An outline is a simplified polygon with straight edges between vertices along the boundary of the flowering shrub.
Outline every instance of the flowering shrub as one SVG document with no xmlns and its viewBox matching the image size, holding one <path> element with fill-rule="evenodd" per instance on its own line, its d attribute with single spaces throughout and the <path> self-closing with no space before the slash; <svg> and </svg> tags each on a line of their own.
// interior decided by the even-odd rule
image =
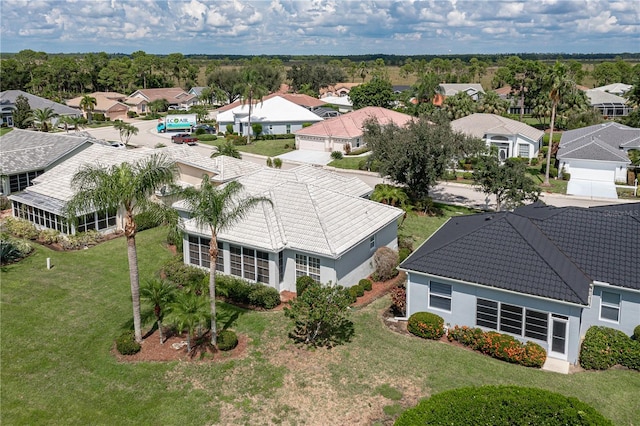
<svg viewBox="0 0 640 426">
<path fill-rule="evenodd" d="M 523 344 L 512 336 L 492 331 L 485 332 L 479 328 L 462 327 L 456 326 L 450 329 L 447 336 L 450 341 L 456 341 L 473 349 L 495 358 L 529 367 L 541 368 L 546 359 L 546 351 L 539 345 L 530 341 L 525 344 Z"/>
<path fill-rule="evenodd" d="M 444 322 L 443 318 L 435 314 L 427 312 L 416 312 L 408 318 L 407 330 L 418 337 L 437 340 L 444 335 Z"/>
<path fill-rule="evenodd" d="M 395 314 L 400 316 L 404 316 L 406 311 L 405 312 L 406 306 L 406 291 L 405 287 L 398 286 L 391 290 L 392 308 Z"/>
</svg>

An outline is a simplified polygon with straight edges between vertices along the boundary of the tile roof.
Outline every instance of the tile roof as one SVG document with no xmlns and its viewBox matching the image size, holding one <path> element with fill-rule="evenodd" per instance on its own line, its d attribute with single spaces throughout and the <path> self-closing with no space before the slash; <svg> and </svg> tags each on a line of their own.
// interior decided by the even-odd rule
<svg viewBox="0 0 640 426">
<path fill-rule="evenodd" d="M 635 148 L 640 150 L 640 129 L 634 128 L 614 122 L 607 122 L 609 123 L 600 124 L 563 132 L 557 156 L 558 159 L 576 158 L 581 159 L 587 159 L 629 162 L 626 153 L 622 152 L 622 148 L 627 149 Z M 587 157 L 593 154 L 593 158 Z"/>
<path fill-rule="evenodd" d="M 181 103 L 197 98 L 197 96 L 189 94 L 179 87 L 175 87 L 171 88 L 140 89 L 128 96 L 125 103 L 133 102 L 132 98 L 141 97 L 150 102 L 161 99 L 166 99 L 170 104 Z"/>
<path fill-rule="evenodd" d="M 393 123 L 399 126 L 403 126 L 413 118 L 411 116 L 391 110 L 379 107 L 367 107 L 335 117 L 330 118 L 305 128 L 296 131 L 295 135 L 320 136 L 328 136 L 344 138 L 353 138 L 363 135 L 363 123 L 367 120 L 372 118 L 375 119 L 382 125 Z"/>
<path fill-rule="evenodd" d="M 248 215 L 233 228 L 220 233 L 220 239 L 269 251 L 279 251 L 285 248 L 289 248 L 334 258 L 338 258 L 352 247 L 403 215 L 402 210 L 363 198 L 339 192 L 310 183 L 299 181 L 280 181 L 263 190 L 249 186 L 244 189 L 249 193 L 266 196 L 273 202 L 273 206 L 264 203 L 252 209 Z M 192 218 L 184 224 L 186 231 L 209 235 L 208 230 L 199 228 Z"/>
<path fill-rule="evenodd" d="M 8 101 L 14 104 L 17 97 L 21 95 L 27 98 L 31 109 L 43 109 L 48 107 L 53 109 L 53 111 L 59 115 L 81 116 L 82 114 L 77 110 L 66 105 L 51 101 L 51 100 L 37 96 L 31 94 L 20 90 L 8 90 L 6 91 L 0 92 L 0 101 Z"/>
<path fill-rule="evenodd" d="M 481 84 L 477 83 L 443 83 L 439 85 L 443 91 L 445 96 L 453 96 L 462 91 L 468 92 L 470 88 L 472 92 L 480 93 L 484 93 L 484 90 Z"/>
<path fill-rule="evenodd" d="M 592 106 L 604 104 L 608 104 L 625 105 L 627 101 L 625 98 L 616 95 L 611 93 L 600 90 L 592 89 L 590 90 L 586 90 L 585 93 L 589 99 Z"/>
<path fill-rule="evenodd" d="M 622 287 L 640 290 L 640 245 L 637 240 L 640 233 L 640 202 L 624 207 L 588 209 L 575 207 L 555 208 L 536 203 L 510 212 L 488 213 L 452 218 L 431 237 L 401 265 L 402 269 L 430 274 L 541 297 L 585 305 L 589 303 L 590 285 L 594 280 Z"/>
<path fill-rule="evenodd" d="M 615 83 L 607 85 L 598 87 L 591 90 L 598 90 L 618 95 L 622 95 L 629 91 L 634 86 L 628 84 L 620 83 Z"/>
<path fill-rule="evenodd" d="M 461 132 L 477 138 L 484 138 L 486 134 L 501 135 L 509 136 L 512 135 L 521 135 L 533 141 L 537 141 L 543 136 L 544 132 L 521 122 L 494 114 L 476 113 L 452 121 L 451 126 L 453 130 Z"/>
<path fill-rule="evenodd" d="M 98 112 L 114 110 L 126 110 L 129 108 L 124 103 L 120 102 L 107 94 L 98 92 L 91 94 L 96 100 L 96 104 L 94 107 L 94 111 Z M 66 103 L 69 106 L 73 108 L 81 109 L 80 105 L 82 101 L 83 97 L 82 96 L 67 100 Z"/>
<path fill-rule="evenodd" d="M 269 123 L 312 122 L 322 121 L 322 118 L 305 108 L 278 95 L 268 98 L 264 98 L 262 102 L 258 102 L 254 104 L 251 111 L 252 115 L 251 119 L 252 123 Z M 242 122 L 246 122 L 249 109 L 249 104 L 244 105 L 240 104 L 230 109 L 226 109 L 218 113 L 217 118 L 217 122 L 234 122 L 239 118 Z"/>
<path fill-rule="evenodd" d="M 39 132 L 15 128 L 0 138 L 0 174 L 6 175 L 18 173 L 45 169 L 66 155 L 95 140 L 90 137 L 79 136 L 72 134 L 59 134 Z"/>
</svg>

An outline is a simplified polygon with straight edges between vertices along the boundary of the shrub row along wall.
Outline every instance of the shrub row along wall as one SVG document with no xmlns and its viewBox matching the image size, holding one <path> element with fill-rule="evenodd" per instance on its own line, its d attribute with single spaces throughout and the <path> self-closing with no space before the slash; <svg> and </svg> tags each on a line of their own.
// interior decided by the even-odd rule
<svg viewBox="0 0 640 426">
<path fill-rule="evenodd" d="M 640 341 L 637 340 L 640 336 L 640 326 L 636 327 L 633 339 L 628 336 L 621 331 L 612 328 L 600 326 L 594 326 L 589 328 L 585 336 L 581 349 L 579 360 L 581 366 L 586 369 L 593 369 L 602 370 L 607 369 L 615 365 L 621 365 L 631 369 L 640 370 Z"/>
</svg>

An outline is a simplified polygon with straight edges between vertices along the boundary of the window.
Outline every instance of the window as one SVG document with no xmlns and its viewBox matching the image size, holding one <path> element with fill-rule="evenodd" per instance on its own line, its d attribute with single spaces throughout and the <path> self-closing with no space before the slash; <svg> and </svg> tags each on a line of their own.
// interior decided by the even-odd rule
<svg viewBox="0 0 640 426">
<path fill-rule="evenodd" d="M 222 272 L 223 274 L 224 270 L 224 255 L 223 244 L 220 242 L 217 243 L 218 249 L 216 260 L 216 271 Z"/>
<path fill-rule="evenodd" d="M 39 170 L 30 172 L 13 175 L 9 176 L 10 193 L 18 192 L 23 190 L 32 185 L 32 180 L 44 173 L 44 170 Z"/>
<path fill-rule="evenodd" d="M 210 243 L 210 239 L 200 237 L 189 234 L 188 238 L 189 248 L 188 246 L 189 254 L 189 263 L 200 267 L 210 268 L 210 256 L 209 251 Z M 220 270 L 220 265 L 224 266 L 220 260 L 218 260 L 218 264 L 215 269 Z M 218 242 L 219 253 L 217 258 L 220 259 L 221 244 Z"/>
<path fill-rule="evenodd" d="M 291 132 L 291 126 L 292 125 L 288 124 L 286 126 L 286 134 L 290 134 Z"/>
<path fill-rule="evenodd" d="M 369 244 L 370 250 L 374 250 L 376 246 L 376 242 L 375 235 L 372 235 L 369 240 Z"/>
<path fill-rule="evenodd" d="M 620 296 L 619 294 L 606 291 L 602 291 L 601 297 L 600 318 L 601 319 L 617 322 L 619 321 L 620 305 Z"/>
<path fill-rule="evenodd" d="M 256 251 L 256 281 L 263 283 L 269 283 L 269 257 L 267 252 Z"/>
<path fill-rule="evenodd" d="M 430 285 L 429 302 L 429 307 L 447 311 L 451 311 L 451 299 L 452 289 L 451 285 L 431 281 Z"/>
<path fill-rule="evenodd" d="M 498 303 L 494 301 L 483 299 L 477 299 L 476 324 L 479 326 L 485 327 L 497 330 L 498 318 Z"/>
<path fill-rule="evenodd" d="M 518 147 L 518 155 L 519 157 L 528 158 L 529 156 L 529 146 L 526 144 L 519 144 Z"/>
<path fill-rule="evenodd" d="M 284 278 L 285 267 L 283 251 L 278 252 L 278 257 L 279 277 L 279 282 L 282 282 Z"/>
<path fill-rule="evenodd" d="M 309 256 L 298 254 L 296 254 L 296 278 L 302 276 L 309 276 L 315 280 L 315 281 L 320 282 L 320 259 Z"/>
<path fill-rule="evenodd" d="M 524 308 L 518 306 L 501 303 L 495 301 L 477 298 L 476 311 L 476 325 L 513 334 L 523 337 L 526 337 L 543 341 L 547 341 L 549 322 L 548 313 Z"/>
<path fill-rule="evenodd" d="M 240 247 L 229 245 L 230 261 L 230 271 L 231 275 L 242 276 L 242 251 Z"/>
<path fill-rule="evenodd" d="M 516 306 L 515 305 L 501 304 L 500 315 L 500 331 L 521 335 L 522 333 L 523 311 L 522 307 Z"/>
<path fill-rule="evenodd" d="M 268 253 L 252 249 L 234 246 L 230 246 L 230 262 L 231 266 L 230 271 L 232 275 L 238 276 L 250 280 L 265 283 L 269 283 L 269 257 Z"/>
</svg>

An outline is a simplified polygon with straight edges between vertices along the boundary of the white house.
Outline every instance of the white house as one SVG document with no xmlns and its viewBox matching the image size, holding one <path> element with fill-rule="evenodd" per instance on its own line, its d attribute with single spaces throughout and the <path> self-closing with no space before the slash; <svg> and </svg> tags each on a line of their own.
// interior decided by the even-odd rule
<svg viewBox="0 0 640 426">
<path fill-rule="evenodd" d="M 632 109 L 631 107 L 627 105 L 627 100 L 620 96 L 598 89 L 585 90 L 586 95 L 589 100 L 591 106 L 599 111 L 606 118 L 612 118 L 624 116 L 627 116 Z"/>
<path fill-rule="evenodd" d="M 350 287 L 374 271 L 371 260 L 376 249 L 385 245 L 397 250 L 397 221 L 403 214 L 402 210 L 363 198 L 371 189 L 357 178 L 348 178 L 310 166 L 302 166 L 292 170 L 285 171 L 266 168 L 238 179 L 246 194 L 265 196 L 274 204 L 264 203 L 253 208 L 243 220 L 232 228 L 219 234 L 217 268 L 220 272 L 267 284 L 279 291 L 296 291 L 295 284 L 297 277 L 307 275 L 323 283 L 331 282 Z M 173 206 L 183 210 L 185 231 L 184 258 L 186 263 L 206 268 L 210 267 L 209 254 L 210 232 L 208 228 L 200 228 L 193 219 L 189 219 L 183 204 L 179 202 Z"/>
<path fill-rule="evenodd" d="M 471 97 L 474 101 L 478 101 L 481 95 L 485 93 L 485 92 L 481 84 L 477 83 L 443 83 L 438 86 L 442 95 L 445 97 L 455 96 L 458 92 L 464 92 Z"/>
<path fill-rule="evenodd" d="M 577 362 L 582 338 L 590 326 L 605 326 L 621 330 L 629 336 L 640 322 L 640 247 L 637 240 L 640 233 L 640 203 L 634 203 L 585 209 L 576 207 L 556 208 L 536 203 L 510 212 L 486 213 L 451 218 L 399 266 L 407 273 L 407 316 L 420 311 L 432 312 L 442 317 L 447 324 L 482 328 L 512 335 L 522 341 L 533 341 L 546 349 L 548 357 L 567 361 L 573 364 Z"/>
<path fill-rule="evenodd" d="M 543 131 L 534 128 L 524 123 L 494 114 L 475 113 L 468 116 L 452 121 L 451 126 L 453 130 L 478 138 L 483 139 L 488 147 L 495 146 L 498 150 L 499 155 L 501 160 L 512 157 L 521 157 L 530 159 L 537 156 L 542 145 Z"/>
<path fill-rule="evenodd" d="M 609 93 L 620 96 L 624 96 L 628 91 L 632 89 L 632 85 L 621 83 L 613 83 L 611 84 L 594 88 L 593 90 L 597 90 Z"/>
<path fill-rule="evenodd" d="M 292 134 L 297 130 L 301 129 L 303 125 L 312 124 L 321 121 L 323 119 L 306 108 L 279 96 L 274 96 L 260 101 L 256 101 L 251 109 L 251 124 L 262 124 L 262 134 L 266 135 L 287 134 Z M 217 124 L 220 131 L 225 131 L 228 124 L 232 125 L 234 132 L 242 135 L 253 134 L 253 130 L 249 128 L 248 124 L 249 104 L 239 104 L 232 108 L 221 110 L 217 115 Z"/>
<path fill-rule="evenodd" d="M 627 168 L 630 163 L 627 150 L 634 149 L 640 149 L 640 129 L 630 127 L 614 122 L 610 122 L 564 132 L 561 138 L 559 149 L 556 157 L 559 162 L 559 170 L 564 173 L 570 173 L 570 178 L 567 188 L 567 194 L 600 198 L 617 198 L 615 182 L 625 183 L 627 178 Z"/>
<path fill-rule="evenodd" d="M 345 148 L 348 144 L 350 150 L 354 150 L 364 146 L 363 127 L 365 120 L 374 119 L 381 125 L 392 123 L 398 126 L 403 126 L 413 118 L 406 114 L 379 107 L 366 107 L 355 111 L 325 120 L 295 132 L 296 147 L 299 149 L 330 152 L 337 151 L 345 152 Z"/>
</svg>

